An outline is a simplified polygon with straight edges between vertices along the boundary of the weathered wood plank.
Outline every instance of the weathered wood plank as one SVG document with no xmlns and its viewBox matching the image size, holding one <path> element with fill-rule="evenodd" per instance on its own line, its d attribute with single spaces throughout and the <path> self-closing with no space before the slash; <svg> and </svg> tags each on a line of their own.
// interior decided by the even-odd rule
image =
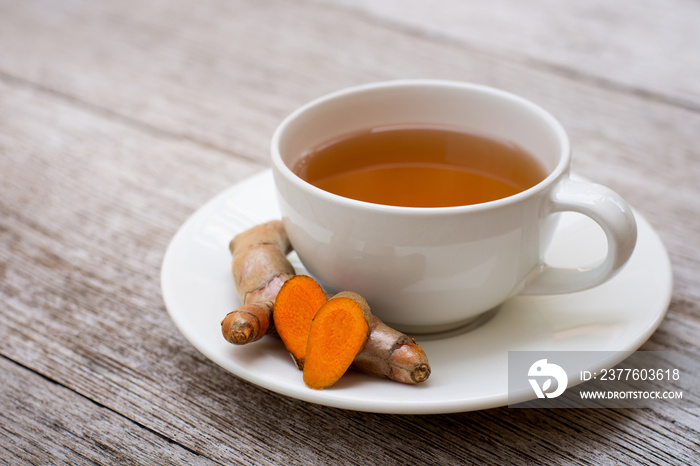
<svg viewBox="0 0 700 466">
<path fill-rule="evenodd" d="M 153 465 L 156 459 L 158 464 L 171 465 L 191 464 L 196 465 L 216 464 L 202 456 L 188 451 L 156 433 L 152 432 L 105 407 L 97 404 L 0 356 L 0 373 L 2 380 L 0 387 L 0 443 L 2 447 L 0 454 L 0 463 L 9 465 L 26 464 L 86 464 Z"/>
<path fill-rule="evenodd" d="M 456 0 L 441 0 L 437 3 L 418 0 L 317 0 L 328 5 L 342 5 L 386 26 L 406 30 L 412 33 L 457 42 L 471 49 L 571 77 L 603 87 L 617 88 L 695 110 L 700 109 L 700 91 L 697 86 L 697 77 L 700 73 L 700 58 L 697 52 L 700 35 L 697 25 L 700 20 L 700 4 L 682 0 L 650 0 L 639 2 L 592 0 L 571 3 L 546 0 L 499 0 L 481 3 Z"/>
</svg>

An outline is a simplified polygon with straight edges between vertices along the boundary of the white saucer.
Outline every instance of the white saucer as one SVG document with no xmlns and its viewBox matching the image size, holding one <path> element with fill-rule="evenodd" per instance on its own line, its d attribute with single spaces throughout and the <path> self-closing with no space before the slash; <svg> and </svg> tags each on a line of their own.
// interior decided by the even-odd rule
<svg viewBox="0 0 700 466">
<path fill-rule="evenodd" d="M 208 358 L 239 377 L 264 388 L 308 402 L 346 409 L 383 413 L 424 414 L 470 411 L 508 405 L 508 351 L 634 351 L 646 341 L 663 319 L 671 297 L 672 277 L 668 256 L 659 238 L 645 219 L 635 212 L 639 231 L 637 247 L 629 263 L 614 279 L 594 289 L 569 295 L 516 297 L 505 303 L 488 322 L 473 331 L 440 339 L 418 340 L 429 357 L 432 373 L 427 382 L 412 386 L 357 373 L 348 373 L 332 388 L 320 391 L 307 388 L 279 339 L 270 336 L 246 346 L 231 346 L 221 335 L 220 322 L 225 315 L 239 305 L 230 273 L 231 261 L 227 243 L 236 234 L 258 223 L 279 217 L 271 171 L 264 171 L 224 191 L 197 210 L 183 225 L 171 241 L 164 258 L 161 275 L 163 297 L 170 316 L 186 338 Z M 577 214 L 565 214 L 546 259 L 553 265 L 579 266 L 605 254 L 604 235 L 593 222 Z M 611 363 L 590 355 L 589 368 L 599 369 Z M 290 258 L 300 274 L 306 271 L 293 253 Z"/>
</svg>

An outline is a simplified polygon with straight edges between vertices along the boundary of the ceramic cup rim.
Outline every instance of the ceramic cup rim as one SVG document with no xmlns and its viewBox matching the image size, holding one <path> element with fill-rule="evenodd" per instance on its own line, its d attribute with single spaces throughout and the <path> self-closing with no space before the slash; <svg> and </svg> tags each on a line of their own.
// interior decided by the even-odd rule
<svg viewBox="0 0 700 466">
<path fill-rule="evenodd" d="M 528 199 L 547 189 L 567 171 L 571 161 L 571 151 L 569 137 L 561 124 L 551 113 L 528 99 L 504 90 L 486 85 L 462 81 L 431 79 L 402 79 L 400 80 L 381 81 L 349 87 L 316 98 L 299 107 L 282 120 L 274 132 L 271 141 L 271 153 L 273 165 L 277 173 L 297 188 L 323 200 L 348 208 L 374 211 L 378 213 L 426 216 L 455 214 L 481 211 L 503 207 Z M 560 149 L 557 163 L 544 179 L 532 187 L 507 197 L 477 204 L 441 207 L 417 207 L 386 205 L 357 200 L 337 195 L 321 189 L 300 178 L 284 161 L 280 148 L 281 141 L 285 133 L 300 116 L 314 108 L 355 94 L 382 89 L 396 88 L 398 87 L 436 87 L 473 92 L 475 91 L 508 100 L 527 109 L 544 121 L 557 140 Z"/>
</svg>

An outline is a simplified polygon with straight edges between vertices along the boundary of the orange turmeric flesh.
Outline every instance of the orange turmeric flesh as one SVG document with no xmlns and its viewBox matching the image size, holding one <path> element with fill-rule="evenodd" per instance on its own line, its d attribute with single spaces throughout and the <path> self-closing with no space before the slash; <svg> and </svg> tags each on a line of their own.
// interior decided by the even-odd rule
<svg viewBox="0 0 700 466">
<path fill-rule="evenodd" d="M 318 283 L 311 277 L 304 275 L 295 275 L 284 283 L 278 293 L 275 301 L 273 317 L 276 330 L 293 359 L 298 368 L 303 369 L 308 337 L 313 319 L 317 312 L 327 301 L 326 294 Z"/>
<path fill-rule="evenodd" d="M 319 309 L 313 320 L 309 331 L 303 373 L 303 380 L 308 387 L 319 390 L 329 387 L 339 380 L 349 367 L 366 342 L 369 335 L 371 314 L 365 301 L 357 293 L 343 292 L 333 297 Z"/>
</svg>

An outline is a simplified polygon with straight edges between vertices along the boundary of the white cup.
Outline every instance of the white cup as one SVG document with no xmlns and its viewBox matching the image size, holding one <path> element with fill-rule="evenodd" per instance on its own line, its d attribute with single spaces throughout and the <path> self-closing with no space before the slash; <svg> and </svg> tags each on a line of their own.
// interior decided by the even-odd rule
<svg viewBox="0 0 700 466">
<path fill-rule="evenodd" d="M 610 279 L 628 260 L 636 243 L 636 224 L 630 206 L 607 187 L 569 179 L 571 157 L 569 139 L 559 122 L 540 107 L 520 97 L 493 88 L 468 83 L 434 80 L 400 80 L 359 86 L 327 95 L 302 106 L 281 122 L 272 139 L 273 172 L 281 214 L 291 242 L 305 267 L 328 291 L 351 290 L 364 295 L 376 315 L 394 327 L 415 334 L 440 332 L 461 327 L 515 295 L 568 293 L 594 287 Z M 291 169 L 305 151 L 332 138 L 365 128 L 408 123 L 455 126 L 513 141 L 541 160 L 549 175 L 536 186 L 509 197 L 485 203 L 453 207 L 419 208 L 381 205 L 354 200 L 323 191 L 298 177 Z M 542 259 L 556 226 L 557 212 L 574 211 L 590 217 L 601 226 L 607 238 L 608 252 L 602 263 L 591 268 L 564 269 L 547 265 Z"/>
</svg>

